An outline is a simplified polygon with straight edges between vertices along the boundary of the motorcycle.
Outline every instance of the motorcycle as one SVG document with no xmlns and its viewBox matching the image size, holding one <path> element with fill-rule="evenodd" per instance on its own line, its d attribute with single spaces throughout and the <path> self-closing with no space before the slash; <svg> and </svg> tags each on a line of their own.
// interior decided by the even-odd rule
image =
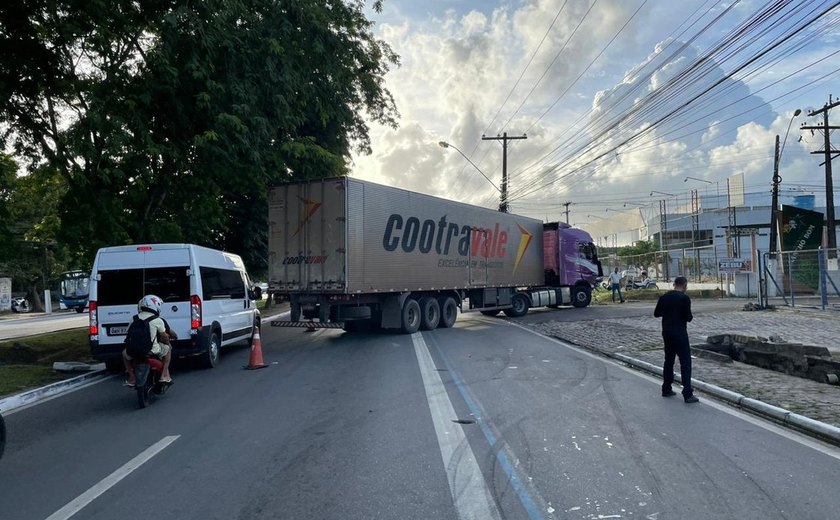
<svg viewBox="0 0 840 520">
<path fill-rule="evenodd" d="M 628 280 L 625 289 L 658 289 L 658 285 L 650 278 L 646 278 L 642 280 Z"/>
<path fill-rule="evenodd" d="M 11 303 L 11 311 L 18 313 L 27 313 L 32 310 L 31 306 L 28 300 L 24 297 L 13 297 Z"/>
<path fill-rule="evenodd" d="M 159 396 L 164 395 L 171 384 L 160 381 L 163 368 L 163 362 L 157 358 L 151 357 L 135 361 L 135 375 L 136 377 L 135 388 L 138 404 L 141 409 L 146 407 Z"/>
</svg>

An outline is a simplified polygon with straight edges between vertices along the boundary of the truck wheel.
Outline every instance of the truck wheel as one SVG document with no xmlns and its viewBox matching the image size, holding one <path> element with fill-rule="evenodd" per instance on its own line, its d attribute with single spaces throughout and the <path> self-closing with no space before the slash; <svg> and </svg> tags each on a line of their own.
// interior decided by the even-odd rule
<svg viewBox="0 0 840 520">
<path fill-rule="evenodd" d="M 419 302 L 421 313 L 421 323 L 420 328 L 423 330 L 433 330 L 438 327 L 440 319 L 440 307 L 436 298 L 427 296 L 422 298 Z"/>
<path fill-rule="evenodd" d="M 200 359 L 201 365 L 205 368 L 212 368 L 216 367 L 219 361 L 219 353 L 220 345 L 218 332 L 213 331 L 210 336 L 206 351 L 202 355 Z"/>
<path fill-rule="evenodd" d="M 352 333 L 357 332 L 358 328 L 358 326 L 357 328 L 358 322 L 354 320 L 350 320 L 352 321 L 345 321 L 342 328 L 345 332 Z"/>
<path fill-rule="evenodd" d="M 421 311 L 420 306 L 416 300 L 412 298 L 406 300 L 402 310 L 401 319 L 401 330 L 406 334 L 413 334 L 419 330 L 421 323 Z"/>
<path fill-rule="evenodd" d="M 451 328 L 454 324 L 457 318 L 458 306 L 453 297 L 447 296 L 438 299 L 440 310 L 440 318 L 438 326 L 440 328 Z"/>
<path fill-rule="evenodd" d="M 512 307 L 503 311 L 508 317 L 512 317 L 514 318 L 523 316 L 527 313 L 530 306 L 528 298 L 522 294 L 515 294 L 511 301 Z"/>
<path fill-rule="evenodd" d="M 591 290 L 588 286 L 579 285 L 572 288 L 572 298 L 574 306 L 580 308 L 587 307 L 591 302 Z"/>
<path fill-rule="evenodd" d="M 498 315 L 499 314 L 499 310 L 488 310 L 486 311 L 480 311 L 481 313 L 482 314 L 489 317 L 494 317 Z"/>
</svg>

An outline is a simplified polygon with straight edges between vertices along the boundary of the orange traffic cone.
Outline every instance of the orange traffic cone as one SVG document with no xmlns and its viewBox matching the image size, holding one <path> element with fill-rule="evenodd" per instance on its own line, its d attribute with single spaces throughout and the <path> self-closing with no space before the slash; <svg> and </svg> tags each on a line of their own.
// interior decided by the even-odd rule
<svg viewBox="0 0 840 520">
<path fill-rule="evenodd" d="M 256 327 L 252 341 L 249 364 L 243 368 L 250 370 L 265 368 L 269 365 L 263 363 L 262 349 L 259 326 Z"/>
</svg>

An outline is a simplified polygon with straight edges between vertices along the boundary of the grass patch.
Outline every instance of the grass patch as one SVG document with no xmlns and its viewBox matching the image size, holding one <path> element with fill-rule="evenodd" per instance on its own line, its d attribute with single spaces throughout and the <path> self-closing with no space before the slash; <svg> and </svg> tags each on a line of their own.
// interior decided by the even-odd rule
<svg viewBox="0 0 840 520">
<path fill-rule="evenodd" d="M 57 361 L 75 361 L 89 363 L 95 362 L 90 356 L 89 338 L 87 329 L 75 329 L 22 338 L 0 341 L 0 395 L 6 395 L 79 375 L 78 373 L 59 373 L 52 370 L 52 364 Z"/>
<path fill-rule="evenodd" d="M 77 373 L 73 374 L 69 373 L 66 374 L 53 371 L 51 367 L 38 365 L 0 365 L 0 396 L 14 394 L 32 388 L 37 388 L 58 381 L 80 375 Z"/>
</svg>

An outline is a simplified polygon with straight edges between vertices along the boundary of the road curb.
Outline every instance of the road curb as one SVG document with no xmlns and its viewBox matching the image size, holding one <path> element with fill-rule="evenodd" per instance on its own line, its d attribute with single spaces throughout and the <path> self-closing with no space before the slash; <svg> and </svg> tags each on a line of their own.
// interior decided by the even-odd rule
<svg viewBox="0 0 840 520">
<path fill-rule="evenodd" d="M 840 446 L 840 427 L 833 426 L 767 403 L 740 394 L 697 379 L 692 378 L 692 386 L 721 400 L 758 415 L 771 419 L 791 428 L 801 431 L 815 437 Z M 661 376 L 663 372 L 662 368 L 647 362 L 623 354 L 577 344 L 561 338 L 553 338 L 583 349 L 590 350 L 642 370 Z M 682 382 L 679 374 L 675 374 L 675 380 Z"/>
<path fill-rule="evenodd" d="M 0 399 L 0 409 L 5 414 L 11 413 L 18 409 L 36 404 L 42 401 L 71 391 L 98 380 L 107 377 L 107 370 L 103 369 L 89 372 L 82 375 L 61 381 L 42 387 L 5 397 Z"/>
</svg>

